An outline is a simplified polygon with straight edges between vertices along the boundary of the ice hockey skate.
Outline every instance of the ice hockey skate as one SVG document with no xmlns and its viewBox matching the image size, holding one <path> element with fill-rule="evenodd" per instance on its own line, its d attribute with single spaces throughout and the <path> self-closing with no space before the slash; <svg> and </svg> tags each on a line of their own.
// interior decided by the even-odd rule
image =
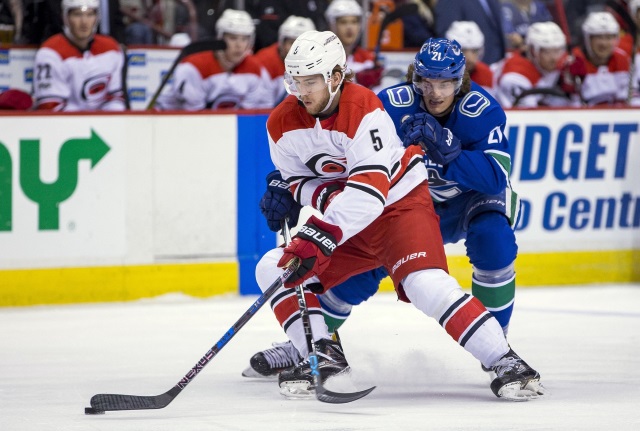
<svg viewBox="0 0 640 431">
<path fill-rule="evenodd" d="M 285 370 L 293 367 L 302 361 L 302 359 L 297 350 L 293 345 L 291 341 L 279 343 L 275 342 L 271 344 L 273 347 L 257 353 L 251 357 L 249 366 L 242 372 L 242 376 L 252 378 L 275 378 L 280 373 Z"/>
<path fill-rule="evenodd" d="M 492 381 L 497 377 L 495 371 L 491 368 L 489 368 L 485 367 L 481 362 L 481 369 L 486 373 L 488 377 L 490 382 L 494 382 Z"/>
<path fill-rule="evenodd" d="M 491 366 L 491 370 L 496 373 L 496 377 L 491 384 L 491 389 L 497 397 L 512 401 L 525 401 L 536 399 L 545 394 L 545 388 L 541 385 L 539 373 L 532 368 L 511 349 L 504 356 Z"/>
<path fill-rule="evenodd" d="M 322 339 L 316 342 L 316 351 L 318 359 L 318 367 L 323 385 L 330 378 L 346 375 L 351 371 L 346 359 L 340 343 L 332 340 Z M 293 368 L 280 372 L 279 379 L 280 393 L 287 398 L 307 398 L 313 395 L 315 387 L 310 365 L 309 360 L 305 359 Z"/>
</svg>

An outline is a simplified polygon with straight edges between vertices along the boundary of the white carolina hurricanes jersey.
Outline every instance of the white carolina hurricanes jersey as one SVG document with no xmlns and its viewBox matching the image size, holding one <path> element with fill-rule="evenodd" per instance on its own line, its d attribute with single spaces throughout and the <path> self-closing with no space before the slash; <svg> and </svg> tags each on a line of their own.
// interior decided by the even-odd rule
<svg viewBox="0 0 640 431">
<path fill-rule="evenodd" d="M 169 92 L 158 99 L 158 106 L 162 109 L 176 109 L 193 111 L 207 109 L 265 109 L 272 108 L 274 104 L 268 73 L 252 55 L 248 56 L 230 72 L 225 71 L 215 57 L 212 51 L 205 51 L 186 56 L 176 68 L 173 78 L 173 83 Z"/>
<path fill-rule="evenodd" d="M 122 72 L 124 61 L 123 53 L 114 38 L 97 34 L 87 50 L 82 51 L 74 45 L 62 34 L 57 34 L 46 40 L 37 52 L 35 60 L 34 81 L 34 93 L 36 109 L 50 109 L 66 111 L 120 111 L 125 109 L 124 97 L 122 85 Z"/>
<path fill-rule="evenodd" d="M 613 52 L 609 60 L 607 65 L 597 67 L 592 63 L 588 59 L 580 47 L 576 47 L 573 52 L 576 57 L 582 57 L 586 67 L 587 74 L 584 78 L 581 87 L 581 95 L 583 100 L 590 106 L 601 104 L 620 103 L 626 101 L 628 94 L 629 77 L 631 66 L 630 59 L 625 52 L 617 48 Z"/>
<path fill-rule="evenodd" d="M 290 96 L 274 109 L 267 122 L 270 150 L 272 161 L 290 186 L 295 199 L 302 205 L 310 205 L 317 209 L 322 191 L 327 183 L 337 183 L 345 186 L 344 191 L 335 197 L 323 216 L 324 221 L 339 226 L 343 233 L 342 243 L 365 228 L 379 216 L 385 207 L 401 199 L 419 184 L 427 180 L 427 174 L 423 161 L 423 153 L 419 146 L 411 146 L 405 149 L 397 135 L 393 122 L 383 108 L 382 103 L 371 90 L 346 81 L 343 88 L 337 113 L 322 121 L 310 115 L 294 96 Z"/>
</svg>

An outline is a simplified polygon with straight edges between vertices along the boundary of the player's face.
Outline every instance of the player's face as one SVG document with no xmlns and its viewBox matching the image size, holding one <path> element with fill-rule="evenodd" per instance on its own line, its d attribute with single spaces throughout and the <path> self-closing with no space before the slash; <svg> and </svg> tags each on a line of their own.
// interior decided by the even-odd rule
<svg viewBox="0 0 640 431">
<path fill-rule="evenodd" d="M 432 116 L 441 116 L 447 114 L 453 105 L 456 88 L 456 81 L 449 79 L 437 79 L 421 78 L 419 82 L 414 80 L 414 84 L 422 90 L 424 103 L 427 110 Z"/>
<path fill-rule="evenodd" d="M 89 41 L 93 36 L 95 27 L 97 20 L 97 12 L 95 9 L 77 8 L 69 11 L 68 15 L 69 29 L 72 36 L 79 42 L 84 43 Z"/>
<path fill-rule="evenodd" d="M 320 113 L 328 103 L 330 95 L 329 94 L 327 82 L 322 75 L 321 74 L 294 78 L 295 87 L 300 95 L 299 98 L 310 115 L 316 115 Z"/>
<path fill-rule="evenodd" d="M 597 63 L 605 63 L 609 58 L 612 54 L 618 41 L 617 35 L 609 34 L 604 34 L 602 35 L 594 35 L 590 37 L 590 42 L 592 51 L 594 56 Z"/>
<path fill-rule="evenodd" d="M 226 33 L 222 36 L 227 45 L 227 47 L 223 53 L 226 60 L 230 63 L 235 65 L 240 63 L 246 56 L 250 49 L 251 36 Z"/>
<path fill-rule="evenodd" d="M 538 55 L 538 63 L 541 68 L 547 72 L 551 72 L 557 69 L 558 62 L 565 52 L 565 48 L 540 48 Z"/>
<path fill-rule="evenodd" d="M 361 21 L 359 17 L 355 16 L 345 16 L 343 17 L 338 17 L 336 20 L 336 34 L 343 44 L 345 46 L 351 46 L 355 44 L 360 34 L 361 28 Z"/>
</svg>

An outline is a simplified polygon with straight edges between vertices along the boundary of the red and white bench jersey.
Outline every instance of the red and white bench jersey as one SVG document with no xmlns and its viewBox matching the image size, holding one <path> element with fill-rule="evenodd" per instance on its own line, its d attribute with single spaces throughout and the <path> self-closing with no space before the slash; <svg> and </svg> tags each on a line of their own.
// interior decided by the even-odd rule
<svg viewBox="0 0 640 431">
<path fill-rule="evenodd" d="M 86 51 L 82 51 L 77 47 L 63 34 L 58 34 L 48 38 L 36 52 L 34 76 L 34 94 L 36 109 L 53 109 L 59 111 L 120 111 L 125 109 L 122 76 L 124 56 L 116 40 L 111 37 L 97 34 Z"/>
<path fill-rule="evenodd" d="M 256 58 L 262 65 L 266 69 L 268 74 L 273 95 L 274 105 L 282 101 L 287 94 L 284 86 L 283 79 L 285 71 L 284 61 L 280 56 L 278 43 L 277 42 L 259 50 L 255 55 Z"/>
<path fill-rule="evenodd" d="M 347 67 L 356 73 L 373 68 L 375 64 L 374 61 L 375 57 L 374 53 L 363 48 L 358 45 L 354 50 L 352 54 L 347 57 Z"/>
<path fill-rule="evenodd" d="M 560 75 L 560 71 L 556 70 L 542 74 L 531 60 L 516 52 L 504 62 L 500 75 L 498 78 L 495 92 L 497 100 L 503 108 L 509 108 L 513 107 L 515 100 L 523 91 L 538 88 L 552 88 L 556 86 Z M 523 97 L 518 104 L 519 107 L 559 106 L 567 106 L 571 104 L 568 98 L 537 94 Z"/>
<path fill-rule="evenodd" d="M 586 65 L 587 74 L 583 80 L 581 87 L 581 96 L 584 102 L 590 106 L 601 104 L 621 103 L 625 102 L 628 96 L 629 87 L 630 59 L 625 52 L 618 48 L 615 49 L 607 65 L 597 67 L 589 61 L 582 50 L 577 46 L 572 52 L 576 58 L 581 57 Z"/>
<path fill-rule="evenodd" d="M 488 92 L 492 95 L 495 95 L 494 88 L 494 76 L 493 72 L 489 66 L 485 63 L 478 61 L 475 65 L 474 70 L 470 72 L 470 76 L 471 80 L 475 82 L 484 88 Z"/>
<path fill-rule="evenodd" d="M 419 146 L 411 146 L 405 149 L 396 133 L 394 124 L 375 93 L 354 83 L 346 82 L 343 88 L 337 112 L 323 120 L 309 115 L 294 96 L 290 96 L 274 109 L 267 122 L 271 160 L 290 186 L 294 198 L 302 205 L 310 205 L 317 209 L 323 190 L 328 183 L 337 183 L 345 186 L 344 191 L 333 198 L 322 219 L 340 227 L 343 233 L 342 243 L 365 228 L 379 216 L 385 207 L 400 200 L 419 184 L 428 180 L 423 158 L 424 154 Z"/>
<path fill-rule="evenodd" d="M 158 107 L 166 110 L 171 109 L 193 111 L 208 109 L 267 109 L 273 107 L 273 100 L 270 83 L 266 69 L 252 55 L 248 56 L 230 72 L 225 71 L 220 64 L 212 51 L 203 51 L 186 56 L 178 65 L 175 70 L 170 91 L 158 98 Z"/>
</svg>

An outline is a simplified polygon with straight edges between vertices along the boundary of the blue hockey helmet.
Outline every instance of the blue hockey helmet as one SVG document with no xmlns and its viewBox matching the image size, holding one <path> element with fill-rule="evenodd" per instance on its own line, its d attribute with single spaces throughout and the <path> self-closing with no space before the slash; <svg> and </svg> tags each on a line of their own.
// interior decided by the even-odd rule
<svg viewBox="0 0 640 431">
<path fill-rule="evenodd" d="M 460 45 L 457 41 L 443 38 L 429 38 L 422 46 L 416 55 L 413 63 L 414 67 L 413 76 L 414 88 L 417 93 L 422 95 L 422 90 L 415 83 L 420 82 L 422 78 L 435 79 L 450 79 L 456 81 L 455 90 L 457 94 L 462 83 L 465 70 L 466 61 Z"/>
</svg>

